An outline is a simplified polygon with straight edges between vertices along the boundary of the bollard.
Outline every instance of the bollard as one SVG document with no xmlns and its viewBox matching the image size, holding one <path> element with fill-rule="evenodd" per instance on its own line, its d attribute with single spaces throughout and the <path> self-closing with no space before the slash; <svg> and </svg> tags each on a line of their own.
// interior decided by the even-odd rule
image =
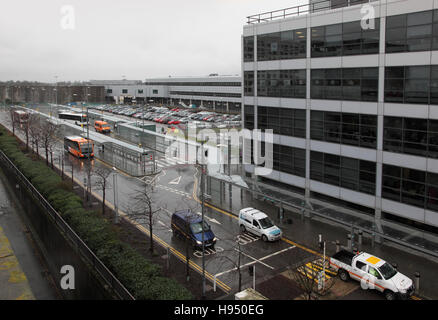
<svg viewBox="0 0 438 320">
<path fill-rule="evenodd" d="M 340 251 L 340 244 L 339 240 L 336 240 L 336 253 Z"/>
<path fill-rule="evenodd" d="M 350 251 L 352 247 L 351 234 L 347 234 L 347 246 Z"/>
<path fill-rule="evenodd" d="M 415 293 L 418 294 L 419 294 L 420 280 L 420 274 L 419 272 L 415 272 L 414 277 L 415 275 Z"/>
</svg>

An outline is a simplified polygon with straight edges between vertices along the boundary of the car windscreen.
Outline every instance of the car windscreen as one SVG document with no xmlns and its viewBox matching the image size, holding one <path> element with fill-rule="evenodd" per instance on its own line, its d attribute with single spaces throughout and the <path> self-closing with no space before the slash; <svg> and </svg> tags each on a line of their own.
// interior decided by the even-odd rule
<svg viewBox="0 0 438 320">
<path fill-rule="evenodd" d="M 390 264 L 386 262 L 385 264 L 384 264 L 380 267 L 378 269 L 384 278 L 386 280 L 391 279 L 397 272 Z"/>
<path fill-rule="evenodd" d="M 202 223 L 200 222 L 196 223 L 194 223 L 190 225 L 191 231 L 192 229 L 193 234 L 197 234 L 202 232 Z M 206 232 L 210 230 L 210 226 L 205 222 L 204 223 L 204 232 Z"/>
<path fill-rule="evenodd" d="M 257 221 L 261 224 L 262 229 L 266 229 L 270 228 L 274 225 L 268 217 L 264 218 Z"/>
</svg>

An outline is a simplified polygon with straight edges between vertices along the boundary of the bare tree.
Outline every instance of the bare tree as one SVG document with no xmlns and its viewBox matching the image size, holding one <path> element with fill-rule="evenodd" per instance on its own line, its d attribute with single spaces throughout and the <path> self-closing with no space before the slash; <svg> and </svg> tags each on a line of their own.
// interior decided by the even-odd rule
<svg viewBox="0 0 438 320">
<path fill-rule="evenodd" d="M 59 126 L 53 122 L 51 121 L 46 121 L 45 125 L 43 130 L 41 130 L 41 143 L 45 150 L 46 160 L 46 165 L 49 166 L 49 154 L 53 149 L 54 144 L 56 143 L 56 139 L 59 132 Z"/>
<path fill-rule="evenodd" d="M 15 137 L 15 129 L 18 122 L 15 111 L 17 110 L 13 107 L 10 107 L 9 110 L 9 114 L 10 118 L 9 121 L 12 127 L 13 134 Z"/>
<path fill-rule="evenodd" d="M 31 114 L 29 115 L 28 126 L 28 130 L 30 137 L 30 138 L 32 145 L 32 149 L 33 149 L 35 145 L 35 150 L 37 154 L 38 156 L 39 154 L 39 147 L 41 139 L 42 133 L 42 128 L 40 120 L 40 117 L 36 114 Z"/>
<path fill-rule="evenodd" d="M 89 158 L 84 161 L 84 170 L 87 177 L 87 182 L 85 186 L 84 186 L 86 189 L 86 202 L 88 203 L 90 198 L 91 190 L 91 178 L 94 173 L 94 167 L 90 158 Z"/>
<path fill-rule="evenodd" d="M 102 215 L 106 214 L 105 213 L 106 190 L 111 187 L 111 185 L 109 181 L 112 171 L 106 167 L 103 167 L 95 169 L 94 173 L 97 178 L 95 182 L 96 189 L 102 191 L 102 197 L 103 195 L 102 204 Z"/>
<path fill-rule="evenodd" d="M 28 152 L 29 148 L 29 128 L 30 124 L 29 123 L 31 119 L 30 120 L 30 115 L 29 113 L 27 117 L 25 120 L 22 125 L 19 126 L 19 130 L 25 135 L 26 141 L 26 152 Z"/>
<path fill-rule="evenodd" d="M 136 222 L 140 224 L 146 224 L 149 230 L 150 236 L 150 246 L 149 250 L 152 255 L 154 251 L 153 229 L 156 222 L 158 216 L 161 211 L 161 207 L 157 206 L 154 202 L 153 195 L 154 191 L 153 189 L 153 185 L 149 183 L 144 183 L 135 190 L 130 198 L 131 202 L 127 207 L 127 211 L 130 218 Z"/>
<path fill-rule="evenodd" d="M 325 278 L 328 270 L 327 259 L 326 262 L 326 274 L 323 274 L 323 262 L 321 258 L 313 254 L 309 255 L 300 249 L 293 259 L 299 259 L 296 263 L 288 266 L 288 272 L 291 277 L 301 288 L 304 292 L 304 298 L 308 300 L 317 299 L 328 294 L 333 286 L 338 278 L 334 277 Z M 324 283 L 320 283 L 321 280 Z"/>
</svg>

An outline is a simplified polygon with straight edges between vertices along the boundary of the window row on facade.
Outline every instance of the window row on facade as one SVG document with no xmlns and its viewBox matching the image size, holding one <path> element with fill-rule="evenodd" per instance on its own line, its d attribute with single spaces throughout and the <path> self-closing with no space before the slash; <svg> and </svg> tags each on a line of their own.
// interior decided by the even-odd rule
<svg viewBox="0 0 438 320">
<path fill-rule="evenodd" d="M 172 86 L 207 86 L 228 87 L 237 87 L 241 86 L 241 83 L 236 81 L 232 82 L 227 82 L 223 81 L 225 82 L 149 82 L 143 83 L 147 86 L 158 86 L 156 85 L 163 86 L 167 86 L 165 87 Z"/>
<path fill-rule="evenodd" d="M 311 99 L 340 100 L 374 102 L 378 102 L 379 72 L 377 67 L 369 67 L 365 68 L 311 69 L 311 86 L 310 95 Z M 438 104 L 438 65 L 423 65 L 417 66 L 385 67 L 384 101 L 390 103 L 415 104 Z M 306 98 L 306 70 L 298 70 L 274 70 L 257 72 L 257 95 L 263 97 L 273 97 Z M 244 76 L 244 91 L 246 97 L 255 95 L 254 86 L 254 71 L 245 71 Z"/>
<path fill-rule="evenodd" d="M 368 161 L 335 155 L 315 151 L 311 151 L 310 164 L 310 179 L 322 182 L 328 184 L 368 194 L 375 195 L 376 187 L 376 163 Z"/>
<path fill-rule="evenodd" d="M 257 71 L 257 96 L 264 97 L 276 97 L 299 98 L 306 98 L 306 70 L 279 70 Z"/>
<path fill-rule="evenodd" d="M 279 108 L 271 107 L 264 107 L 258 106 L 258 115 L 257 119 L 258 129 L 266 130 L 267 129 L 273 129 L 274 134 L 278 134 L 288 136 L 293 136 L 302 138 L 306 138 L 306 110 L 300 109 Z"/>
<path fill-rule="evenodd" d="M 435 211 L 438 211 L 438 174 L 418 170 L 383 164 L 382 175 L 382 197 L 388 199 L 414 206 Z"/>
<path fill-rule="evenodd" d="M 380 32 L 380 18 L 364 21 L 357 21 L 320 26 L 311 28 L 311 58 L 355 55 L 379 54 Z M 438 50 L 438 9 L 386 17 L 385 30 L 385 53 L 393 53 Z M 306 58 L 306 28 L 267 34 L 257 35 L 257 61 L 263 61 L 269 60 Z M 254 36 L 244 37 L 244 62 L 254 61 Z"/>
<path fill-rule="evenodd" d="M 334 143 L 338 143 L 376 149 L 377 145 L 377 115 L 370 115 L 347 113 L 316 111 L 311 111 L 311 122 L 310 131 L 311 139 Z"/>
<path fill-rule="evenodd" d="M 392 152 L 408 154 L 438 159 L 438 120 L 396 117 L 384 117 L 384 125 L 383 148 L 384 150 Z"/>
<path fill-rule="evenodd" d="M 378 98 L 378 83 L 379 75 L 377 66 L 370 68 L 354 68 L 318 69 L 311 69 L 311 99 L 317 99 L 344 100 L 377 102 Z"/>
<path fill-rule="evenodd" d="M 310 179 L 324 183 L 347 189 L 372 195 L 374 196 L 376 192 L 376 163 L 368 161 L 313 151 L 310 152 Z M 382 180 L 381 189 L 383 198 L 429 210 L 438 211 L 438 174 L 424 171 L 383 164 L 382 169 Z M 296 148 L 274 144 L 273 147 L 273 155 L 265 154 L 264 146 L 262 143 L 260 156 L 272 156 L 274 170 L 302 177 L 305 177 L 306 161 L 306 153 L 304 149 Z M 252 145 L 252 153 L 254 152 Z"/>
<path fill-rule="evenodd" d="M 410 52 L 419 51 L 423 51 L 438 50 L 438 10 L 428 10 L 430 11 L 416 12 L 393 16 L 388 16 L 386 19 L 386 53 Z"/>
<path fill-rule="evenodd" d="M 260 151 L 257 150 L 258 155 L 255 156 L 268 157 L 272 159 L 273 165 L 272 170 L 278 171 L 301 177 L 305 177 L 306 171 L 306 150 L 304 149 L 286 146 L 285 145 L 273 144 L 272 149 L 272 154 L 268 152 L 265 147 L 265 143 L 261 141 L 260 146 Z M 255 141 L 247 141 L 247 143 L 251 143 L 251 162 L 254 166 L 254 153 L 256 152 L 255 145 Z"/>
<path fill-rule="evenodd" d="M 374 149 L 377 149 L 377 115 L 372 115 L 311 110 L 310 139 L 315 140 Z M 383 150 L 385 151 L 438 159 L 438 120 L 428 119 L 385 116 L 383 131 Z M 302 109 L 295 109 L 258 106 L 258 118 L 255 119 L 254 106 L 246 105 L 244 111 L 244 127 L 251 130 L 255 128 L 255 124 L 257 121 L 257 128 L 263 130 L 272 129 L 275 134 L 306 138 L 306 111 Z"/>
<path fill-rule="evenodd" d="M 178 95 L 197 96 L 203 96 L 220 97 L 239 98 L 243 97 L 238 93 L 229 93 L 209 92 L 199 92 L 179 91 L 170 91 L 170 94 L 173 95 Z"/>
<path fill-rule="evenodd" d="M 329 25 L 311 28 L 311 57 L 320 57 L 341 56 L 352 55 L 375 54 L 379 53 L 380 23 L 380 19 L 376 18 L 369 21 L 365 28 L 361 26 L 362 21 L 356 21 Z"/>
<path fill-rule="evenodd" d="M 390 67 L 385 67 L 385 102 L 419 104 L 438 104 L 438 65 L 425 65 L 421 66 L 412 66 Z"/>
</svg>

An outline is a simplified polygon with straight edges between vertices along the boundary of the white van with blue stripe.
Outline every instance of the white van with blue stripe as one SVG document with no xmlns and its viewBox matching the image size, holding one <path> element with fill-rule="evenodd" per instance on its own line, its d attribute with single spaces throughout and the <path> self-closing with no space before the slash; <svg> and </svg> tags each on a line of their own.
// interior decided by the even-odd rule
<svg viewBox="0 0 438 320">
<path fill-rule="evenodd" d="M 282 231 L 276 226 L 266 214 L 259 210 L 252 208 L 246 208 L 239 211 L 239 226 L 242 233 L 247 231 L 251 233 L 261 237 L 263 241 L 275 241 L 281 239 L 282 235 Z"/>
</svg>

